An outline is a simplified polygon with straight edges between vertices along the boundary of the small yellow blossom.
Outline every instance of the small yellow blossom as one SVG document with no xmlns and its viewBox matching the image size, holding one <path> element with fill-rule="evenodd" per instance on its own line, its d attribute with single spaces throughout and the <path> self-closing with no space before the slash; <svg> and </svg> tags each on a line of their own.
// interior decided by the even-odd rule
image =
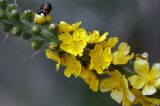
<svg viewBox="0 0 160 106">
<path fill-rule="evenodd" d="M 72 74 L 76 77 L 81 73 L 81 63 L 76 59 L 77 58 L 72 55 L 65 54 L 67 55 L 64 55 L 62 60 L 61 60 L 63 65 L 67 67 L 66 68 L 64 71 L 64 75 L 69 78 Z"/>
<path fill-rule="evenodd" d="M 130 102 L 133 102 L 135 98 L 135 97 L 131 91 L 129 90 L 128 86 L 128 82 L 125 76 L 124 75 L 120 75 L 122 74 L 117 70 L 114 71 L 110 73 L 109 73 L 111 77 L 109 78 L 102 79 L 100 82 L 100 84 L 99 88 L 101 92 L 107 92 L 111 91 L 111 94 L 110 94 L 113 99 L 117 102 L 120 103 L 122 102 L 123 106 L 129 106 Z"/>
<path fill-rule="evenodd" d="M 99 43 L 105 40 L 108 34 L 108 32 L 106 32 L 101 36 L 99 35 L 99 31 L 95 30 L 94 29 L 93 33 L 89 33 L 89 39 L 88 43 Z"/>
<path fill-rule="evenodd" d="M 114 65 L 121 64 L 127 64 L 129 60 L 131 60 L 134 56 L 133 52 L 130 56 L 129 54 L 130 50 L 130 46 L 127 45 L 127 43 L 123 42 L 119 45 L 118 50 L 119 51 L 114 52 L 113 55 L 113 60 L 112 61 Z"/>
<path fill-rule="evenodd" d="M 35 14 L 34 19 L 34 23 L 39 24 L 43 24 L 45 21 L 46 20 L 44 14 L 42 12 L 39 16 L 39 14 Z"/>
<path fill-rule="evenodd" d="M 45 17 L 43 13 L 42 12 L 39 16 L 39 14 L 35 14 L 34 19 L 34 23 L 42 25 L 43 24 L 47 22 L 48 23 L 52 22 L 51 21 L 51 17 L 50 14 L 47 14 Z"/>
<path fill-rule="evenodd" d="M 63 42 L 61 43 L 60 47 L 61 49 L 75 56 L 80 55 L 78 56 L 82 56 L 83 54 L 83 50 L 86 46 L 87 45 L 88 37 L 86 34 L 86 31 L 84 29 L 80 28 L 76 30 L 72 33 L 74 34 L 71 34 L 68 32 L 63 33 L 59 35 L 59 40 Z"/>
<path fill-rule="evenodd" d="M 71 25 L 63 21 L 61 21 L 59 25 L 59 30 L 63 32 L 69 32 L 74 31 L 81 25 L 81 21 Z"/>
<path fill-rule="evenodd" d="M 47 48 L 46 53 L 47 58 L 51 59 L 57 62 L 58 62 L 56 66 L 57 67 L 57 71 L 62 63 L 62 65 L 67 67 L 66 68 L 64 71 L 64 75 L 69 78 L 72 74 L 76 76 L 77 77 L 81 72 L 81 63 L 76 59 L 77 58 L 73 56 L 68 54 L 63 54 L 60 58 L 58 54 L 58 53 L 52 50 L 48 49 Z"/>
<path fill-rule="evenodd" d="M 49 49 L 47 49 L 46 52 L 46 57 L 55 61 L 58 62 L 56 66 L 58 71 L 59 68 L 61 63 L 61 59 L 56 51 L 53 51 Z"/>
<path fill-rule="evenodd" d="M 109 68 L 107 67 L 111 64 L 112 58 L 111 48 L 109 47 L 104 48 L 100 45 L 102 44 L 96 44 L 94 49 L 92 50 L 91 51 L 89 55 L 91 58 L 90 65 L 90 69 L 95 69 L 96 70 L 98 74 L 102 74 L 104 69 Z"/>
<path fill-rule="evenodd" d="M 134 68 L 136 72 L 139 75 L 131 75 L 133 76 L 129 77 L 129 80 L 131 84 L 134 88 L 139 89 L 143 88 L 142 90 L 142 94 L 145 95 L 151 95 L 155 93 L 156 93 L 156 87 L 157 89 L 160 85 L 160 63 L 155 63 L 152 67 L 150 71 L 149 68 L 149 64 L 147 60 L 145 59 L 137 58 L 135 62 L 134 63 Z"/>
<path fill-rule="evenodd" d="M 97 76 L 96 73 L 95 73 L 92 71 L 85 68 L 82 68 L 82 71 L 80 75 L 78 76 L 80 77 L 88 84 L 90 89 L 95 92 L 99 91 L 98 90 L 99 82 L 99 80 Z"/>
<path fill-rule="evenodd" d="M 132 105 L 141 104 L 143 106 L 159 106 L 160 104 L 160 100 L 155 98 L 150 98 L 143 95 L 142 94 L 139 90 L 133 88 L 132 90 L 131 90 L 136 97 L 136 98 L 132 104 Z"/>
</svg>

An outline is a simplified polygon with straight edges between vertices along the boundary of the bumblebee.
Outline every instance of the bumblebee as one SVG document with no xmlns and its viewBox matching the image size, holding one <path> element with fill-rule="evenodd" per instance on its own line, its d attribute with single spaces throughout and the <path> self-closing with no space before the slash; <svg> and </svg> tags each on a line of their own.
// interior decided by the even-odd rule
<svg viewBox="0 0 160 106">
<path fill-rule="evenodd" d="M 51 22 L 51 18 L 50 13 L 52 9 L 52 5 L 49 3 L 45 3 L 45 4 L 40 6 L 40 7 L 36 12 L 34 16 L 34 23 L 42 25 L 42 24 L 46 23 L 50 23 Z"/>
<path fill-rule="evenodd" d="M 51 4 L 47 2 L 46 4 L 39 6 L 41 7 L 37 10 L 37 14 L 41 15 L 39 14 L 43 13 L 44 15 L 45 16 L 50 13 L 52 9 L 52 5 Z"/>
</svg>

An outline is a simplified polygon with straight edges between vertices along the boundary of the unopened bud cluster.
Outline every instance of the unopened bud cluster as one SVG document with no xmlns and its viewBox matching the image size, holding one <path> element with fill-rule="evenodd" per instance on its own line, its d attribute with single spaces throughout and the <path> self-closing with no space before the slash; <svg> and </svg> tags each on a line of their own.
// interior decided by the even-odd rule
<svg viewBox="0 0 160 106">
<path fill-rule="evenodd" d="M 54 36 L 55 32 L 54 28 L 52 27 L 50 30 L 50 25 L 48 25 L 48 29 L 44 28 L 42 24 L 40 25 L 35 23 L 34 20 L 35 15 L 34 11 L 30 10 L 26 10 L 22 13 L 20 13 L 20 9 L 14 4 L 8 4 L 7 6 L 6 0 L 0 0 L 0 22 L 2 23 L 2 27 L 4 31 L 14 36 L 15 37 L 21 38 L 25 40 L 32 40 L 32 44 L 31 44 L 35 51 L 36 50 L 40 50 L 44 44 L 45 43 L 49 41 L 52 41 L 53 38 L 51 36 Z M 50 36 L 47 35 L 48 33 Z M 52 26 L 54 25 L 53 23 Z M 44 32 L 41 31 L 43 30 Z M 42 42 L 43 40 L 43 44 Z"/>
</svg>

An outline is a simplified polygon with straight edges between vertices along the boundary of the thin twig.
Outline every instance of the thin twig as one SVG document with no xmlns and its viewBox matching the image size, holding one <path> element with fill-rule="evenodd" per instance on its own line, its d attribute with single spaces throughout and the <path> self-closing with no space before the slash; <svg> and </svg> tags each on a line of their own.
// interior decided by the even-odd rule
<svg viewBox="0 0 160 106">
<path fill-rule="evenodd" d="M 5 39 L 3 40 L 3 44 L 5 44 L 9 35 L 9 33 L 7 33 Z"/>
</svg>

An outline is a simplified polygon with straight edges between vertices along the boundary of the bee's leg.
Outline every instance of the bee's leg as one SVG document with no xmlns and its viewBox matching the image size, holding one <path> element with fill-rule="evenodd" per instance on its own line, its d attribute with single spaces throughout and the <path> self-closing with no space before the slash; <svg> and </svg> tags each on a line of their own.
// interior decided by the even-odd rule
<svg viewBox="0 0 160 106">
<path fill-rule="evenodd" d="M 3 44 L 5 44 L 8 38 L 9 34 L 10 33 L 7 33 L 3 41 Z"/>
</svg>

